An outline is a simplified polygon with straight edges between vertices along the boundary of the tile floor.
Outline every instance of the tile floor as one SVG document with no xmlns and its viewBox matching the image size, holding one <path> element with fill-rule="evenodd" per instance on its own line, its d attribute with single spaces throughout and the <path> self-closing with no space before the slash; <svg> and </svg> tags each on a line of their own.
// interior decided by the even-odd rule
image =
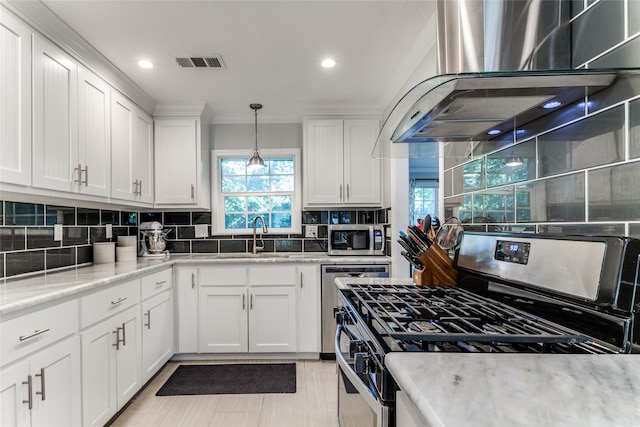
<svg viewBox="0 0 640 427">
<path fill-rule="evenodd" d="M 337 405 L 337 378 L 335 361 L 296 361 L 297 390 L 295 394 L 204 395 L 192 396 L 155 396 L 155 394 L 173 372 L 179 364 L 208 363 L 269 363 L 263 359 L 253 361 L 232 361 L 170 362 L 163 369 L 131 402 L 122 414 L 112 422 L 111 427 L 140 427 L 144 426 L 199 427 L 337 427 L 336 411 Z M 272 361 L 276 363 L 284 361 Z"/>
</svg>

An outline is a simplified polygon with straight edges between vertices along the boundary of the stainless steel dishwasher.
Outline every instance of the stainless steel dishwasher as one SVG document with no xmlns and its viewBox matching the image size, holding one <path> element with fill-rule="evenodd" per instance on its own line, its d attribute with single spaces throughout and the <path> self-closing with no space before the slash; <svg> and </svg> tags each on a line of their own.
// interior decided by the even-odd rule
<svg viewBox="0 0 640 427">
<path fill-rule="evenodd" d="M 322 340 L 321 357 L 324 359 L 331 359 L 335 358 L 335 350 L 334 346 L 335 340 L 336 325 L 334 309 L 338 304 L 337 289 L 335 285 L 335 279 L 340 277 L 363 278 L 389 277 L 389 263 L 384 263 L 380 264 L 343 264 L 321 265 L 321 302 Z"/>
</svg>

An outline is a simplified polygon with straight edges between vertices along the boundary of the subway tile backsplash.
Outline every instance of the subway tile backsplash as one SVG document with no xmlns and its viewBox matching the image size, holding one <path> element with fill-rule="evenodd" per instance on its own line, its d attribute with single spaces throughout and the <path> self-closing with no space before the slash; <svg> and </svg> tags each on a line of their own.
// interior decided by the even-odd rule
<svg viewBox="0 0 640 427">
<path fill-rule="evenodd" d="M 113 241 L 117 241 L 117 236 L 138 235 L 138 222 L 158 221 L 171 231 L 168 235 L 167 249 L 173 253 L 209 253 L 246 252 L 252 250 L 252 235 L 195 238 L 195 224 L 207 224 L 210 234 L 211 212 L 138 212 L 30 203 L 18 203 L 11 201 L 0 201 L 0 279 L 92 263 L 92 243 L 109 241 L 106 236 L 106 224 L 112 224 Z M 359 223 L 368 224 L 387 223 L 388 210 L 337 211 L 305 211 L 301 213 L 303 228 L 308 224 L 318 225 L 318 239 L 305 239 L 304 234 L 290 235 L 263 235 L 265 252 L 326 252 L 327 224 Z M 54 224 L 63 224 L 63 241 L 54 241 Z"/>
</svg>

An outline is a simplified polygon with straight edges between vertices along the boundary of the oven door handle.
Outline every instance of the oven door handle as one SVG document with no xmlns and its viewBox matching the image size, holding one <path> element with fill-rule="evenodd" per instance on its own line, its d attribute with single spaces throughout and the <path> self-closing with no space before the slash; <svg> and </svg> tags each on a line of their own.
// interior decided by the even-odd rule
<svg viewBox="0 0 640 427">
<path fill-rule="evenodd" d="M 353 338 L 347 329 L 342 325 L 338 325 L 336 330 L 335 345 L 336 360 L 339 366 L 341 367 L 344 374 L 351 383 L 357 390 L 360 395 L 364 398 L 367 403 L 376 414 L 379 414 L 383 406 L 376 392 L 366 385 L 352 369 L 340 350 L 340 337 L 343 332 L 348 335 L 351 340 Z"/>
</svg>

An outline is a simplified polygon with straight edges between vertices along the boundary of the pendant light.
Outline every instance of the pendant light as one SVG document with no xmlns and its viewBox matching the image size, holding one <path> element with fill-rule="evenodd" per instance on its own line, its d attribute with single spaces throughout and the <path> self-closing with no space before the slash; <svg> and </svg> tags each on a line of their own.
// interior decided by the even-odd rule
<svg viewBox="0 0 640 427">
<path fill-rule="evenodd" d="M 255 116 L 255 145 L 252 156 L 248 161 L 247 166 L 249 170 L 251 170 L 265 167 L 264 161 L 261 157 L 258 150 L 257 133 L 257 114 L 258 110 L 262 108 L 262 104 L 250 104 L 250 108 L 254 110 Z"/>
</svg>

